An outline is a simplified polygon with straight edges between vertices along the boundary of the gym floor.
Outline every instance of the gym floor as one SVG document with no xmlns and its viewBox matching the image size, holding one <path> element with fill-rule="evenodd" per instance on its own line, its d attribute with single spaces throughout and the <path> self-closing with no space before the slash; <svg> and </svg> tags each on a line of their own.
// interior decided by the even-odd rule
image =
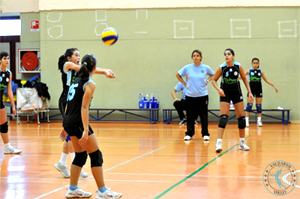
<svg viewBox="0 0 300 199">
<path fill-rule="evenodd" d="M 186 142 L 182 140 L 187 126 L 179 126 L 178 123 L 166 124 L 160 122 L 156 124 L 127 122 L 92 122 L 91 125 L 97 137 L 99 145 L 104 157 L 104 163 L 103 167 L 106 186 L 117 192 L 121 192 L 124 198 L 132 199 L 185 198 L 191 199 L 208 198 L 278 198 L 278 194 L 285 194 L 284 198 L 300 198 L 300 183 L 298 179 L 300 172 L 300 124 L 265 124 L 260 128 L 253 124 L 246 128 L 246 141 L 251 151 L 240 151 L 238 145 L 238 133 L 237 124 L 228 124 L 223 139 L 223 150 L 220 154 L 215 152 L 215 148 L 217 136 L 217 123 L 209 123 L 210 142 L 204 143 L 201 137 L 201 124 L 196 125 L 196 133 L 192 141 Z M 12 120 L 9 124 L 10 141 L 11 145 L 24 151 L 21 155 L 3 155 L 4 145 L 0 144 L 0 161 L 1 165 L 0 190 L 0 198 L 5 199 L 22 198 L 31 199 L 46 198 L 55 199 L 64 198 L 70 180 L 65 178 L 55 169 L 54 164 L 60 160 L 62 149 L 62 142 L 58 136 L 62 127 L 61 122 L 41 123 L 40 126 L 36 123 L 23 121 L 19 125 Z M 91 198 L 96 196 L 97 187 L 91 173 L 89 157 L 83 169 L 89 174 L 89 178 L 80 178 L 79 186 L 82 190 L 94 193 Z M 70 155 L 67 164 L 71 165 Z M 299 171 L 292 174 L 291 170 Z M 295 186 L 288 182 L 295 182 Z"/>
</svg>

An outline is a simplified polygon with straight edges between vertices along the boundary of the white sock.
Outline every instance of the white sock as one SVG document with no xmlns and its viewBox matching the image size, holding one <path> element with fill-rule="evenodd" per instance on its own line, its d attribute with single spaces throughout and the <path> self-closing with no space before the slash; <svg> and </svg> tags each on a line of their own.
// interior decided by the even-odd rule
<svg viewBox="0 0 300 199">
<path fill-rule="evenodd" d="M 75 152 L 71 152 L 73 153 L 71 153 L 70 152 L 72 163 L 75 157 Z"/>
<path fill-rule="evenodd" d="M 246 124 L 247 123 L 249 123 L 249 117 L 245 117 Z"/>
<path fill-rule="evenodd" d="M 68 158 L 68 154 L 62 152 L 60 161 L 58 162 L 62 162 L 61 163 L 66 165 L 67 159 Z"/>
<path fill-rule="evenodd" d="M 11 147 L 10 143 L 9 142 L 3 145 L 6 147 L 7 149 L 7 147 Z"/>
<path fill-rule="evenodd" d="M 240 138 L 240 142 L 243 142 L 241 141 L 245 142 L 245 138 Z"/>
<path fill-rule="evenodd" d="M 257 122 L 261 122 L 261 117 L 258 117 L 257 120 Z"/>
<path fill-rule="evenodd" d="M 222 142 L 222 139 L 218 138 L 217 141 L 218 143 L 219 141 Z"/>
</svg>

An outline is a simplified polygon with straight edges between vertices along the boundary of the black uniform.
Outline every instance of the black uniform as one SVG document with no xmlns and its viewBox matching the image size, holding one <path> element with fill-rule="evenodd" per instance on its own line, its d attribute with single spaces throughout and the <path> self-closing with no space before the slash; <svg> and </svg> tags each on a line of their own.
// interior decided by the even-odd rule
<svg viewBox="0 0 300 199">
<path fill-rule="evenodd" d="M 94 82 L 90 77 L 88 81 L 83 81 L 78 77 L 72 84 L 70 87 L 67 97 L 67 109 L 63 122 L 63 126 L 65 130 L 69 135 L 70 136 L 75 136 L 79 139 L 81 139 L 83 130 L 84 130 L 82 122 L 81 111 L 83 95 L 84 95 L 84 87 L 87 83 L 91 82 L 95 83 Z M 89 135 L 94 133 L 91 127 L 89 125 Z"/>
<path fill-rule="evenodd" d="M 253 97 L 261 97 L 263 96 L 262 91 L 262 85 L 261 81 L 262 79 L 262 72 L 260 68 L 256 69 L 250 68 L 248 72 L 249 78 L 249 83 L 251 91 L 253 95 Z M 248 95 L 246 96 L 249 96 L 249 92 Z"/>
<path fill-rule="evenodd" d="M 231 100 L 233 104 L 244 101 L 243 100 L 242 92 L 241 90 L 239 80 L 240 67 L 240 63 L 236 62 L 233 62 L 233 66 L 229 67 L 226 63 L 221 64 L 220 67 L 222 72 L 221 89 L 223 89 L 225 96 L 225 97 L 220 96 L 220 101 L 226 102 L 230 103 L 230 99 Z"/>
<path fill-rule="evenodd" d="M 9 81 L 11 73 L 11 71 L 10 70 L 6 68 L 5 72 L 4 70 L 3 72 L 0 68 L 0 94 L 1 96 L 0 109 L 4 108 L 3 99 L 4 90 L 7 88 Z"/>
<path fill-rule="evenodd" d="M 72 82 L 76 79 L 76 75 L 77 71 L 71 70 L 70 70 L 67 72 L 64 71 L 64 68 L 63 71 L 61 75 L 61 77 L 63 85 L 63 90 L 61 95 L 59 99 L 59 108 L 62 115 L 63 116 L 64 116 L 66 104 L 67 104 L 67 96 L 69 88 Z"/>
</svg>

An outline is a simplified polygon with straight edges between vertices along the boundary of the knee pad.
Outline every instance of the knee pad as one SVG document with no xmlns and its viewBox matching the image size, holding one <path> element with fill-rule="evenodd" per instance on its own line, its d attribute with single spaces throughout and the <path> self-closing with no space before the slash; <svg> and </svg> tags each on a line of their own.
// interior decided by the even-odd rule
<svg viewBox="0 0 300 199">
<path fill-rule="evenodd" d="M 256 104 L 257 113 L 262 113 L 262 105 L 260 104 Z"/>
<path fill-rule="evenodd" d="M 221 128 L 225 128 L 228 120 L 228 116 L 224 114 L 220 116 L 219 123 L 218 127 Z"/>
<path fill-rule="evenodd" d="M 238 128 L 240 129 L 244 129 L 246 127 L 246 123 L 245 118 L 243 115 L 242 117 L 238 118 Z"/>
<path fill-rule="evenodd" d="M 91 162 L 91 167 L 99 167 L 99 166 L 101 167 L 103 163 L 103 159 L 101 151 L 99 149 L 97 150 L 96 151 L 89 154 Z"/>
<path fill-rule="evenodd" d="M 246 112 L 251 112 L 253 104 L 249 103 L 247 103 Z"/>
<path fill-rule="evenodd" d="M 3 133 L 7 133 L 8 131 L 8 122 L 3 123 L 5 124 L 0 125 L 0 132 Z"/>
<path fill-rule="evenodd" d="M 87 153 L 88 152 L 84 151 L 79 153 L 75 152 L 75 157 L 72 164 L 77 166 L 79 167 L 83 167 L 85 165 L 87 158 Z"/>
</svg>

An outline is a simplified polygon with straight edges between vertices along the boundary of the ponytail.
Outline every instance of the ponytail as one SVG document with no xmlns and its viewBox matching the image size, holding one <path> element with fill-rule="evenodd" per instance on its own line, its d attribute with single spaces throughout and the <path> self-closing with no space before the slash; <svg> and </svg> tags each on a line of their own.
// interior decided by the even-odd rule
<svg viewBox="0 0 300 199">
<path fill-rule="evenodd" d="M 80 70 L 78 72 L 78 76 L 81 80 L 86 81 L 89 79 L 89 72 L 87 67 L 87 63 L 85 61 L 81 66 Z"/>
<path fill-rule="evenodd" d="M 63 55 L 59 57 L 58 64 L 58 70 L 62 71 L 60 72 L 63 73 L 63 68 L 64 64 L 66 61 L 66 57 Z"/>
<path fill-rule="evenodd" d="M 92 54 L 89 54 L 85 55 L 82 59 L 82 64 L 80 69 L 78 73 L 78 77 L 82 80 L 88 80 L 90 75 L 90 72 L 93 71 L 94 67 L 96 67 L 97 62 L 96 57 Z"/>
</svg>

